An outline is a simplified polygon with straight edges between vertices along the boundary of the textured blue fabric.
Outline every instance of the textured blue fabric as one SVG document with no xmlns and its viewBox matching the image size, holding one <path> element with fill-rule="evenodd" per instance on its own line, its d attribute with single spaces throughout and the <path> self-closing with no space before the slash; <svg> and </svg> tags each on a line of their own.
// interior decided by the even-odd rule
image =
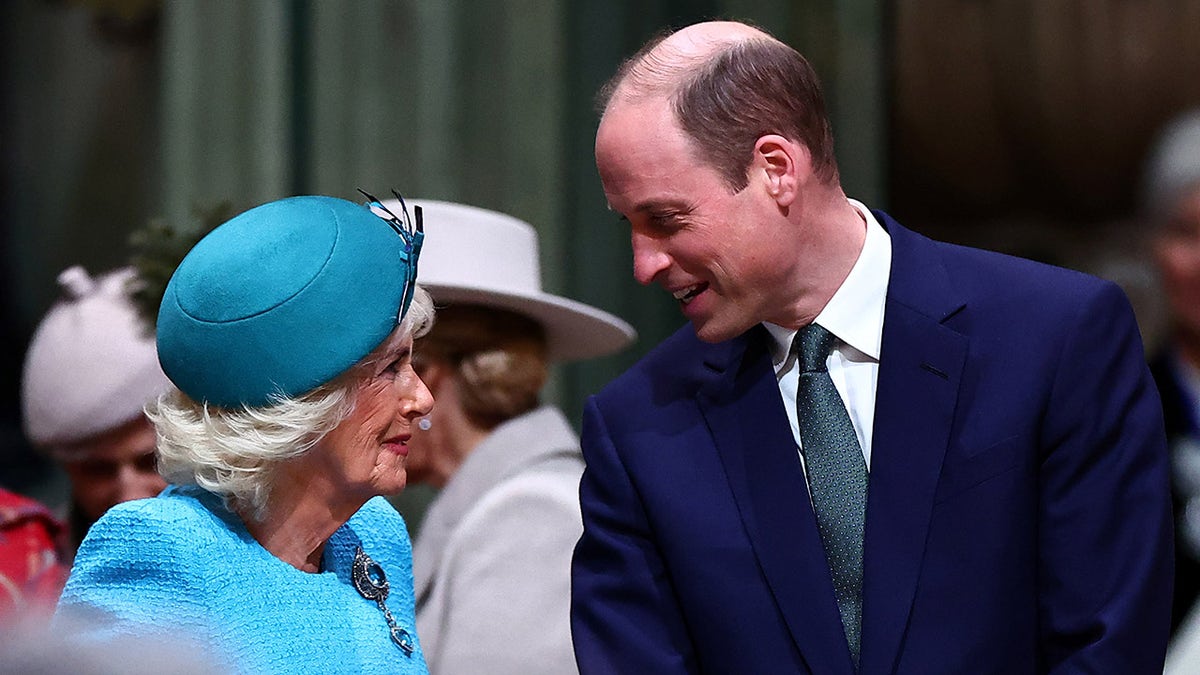
<svg viewBox="0 0 1200 675">
<path fill-rule="evenodd" d="M 220 225 L 196 244 L 177 268 L 166 289 L 157 322 L 157 348 L 163 370 L 175 385 L 194 399 L 224 406 L 269 404 L 272 394 L 300 395 L 334 378 L 378 346 L 397 325 L 409 270 L 409 257 L 404 241 L 389 224 L 365 206 L 333 197 L 303 196 L 271 202 L 249 210 Z"/>
<path fill-rule="evenodd" d="M 304 573 L 272 556 L 251 537 L 238 517 L 226 510 L 215 496 L 196 488 L 170 488 L 157 498 L 129 502 L 113 508 L 93 526 L 78 553 L 55 618 L 62 630 L 86 629 L 77 638 L 95 642 L 143 635 L 195 642 L 238 673 L 374 673 L 423 674 L 428 673 L 418 639 L 416 652 L 407 658 L 391 641 L 381 609 L 358 594 L 349 577 L 356 546 L 361 546 L 384 570 L 392 587 L 386 603 L 398 624 L 416 635 L 410 544 L 403 518 L 382 498 L 372 499 L 328 540 L 320 574 Z"/>
</svg>

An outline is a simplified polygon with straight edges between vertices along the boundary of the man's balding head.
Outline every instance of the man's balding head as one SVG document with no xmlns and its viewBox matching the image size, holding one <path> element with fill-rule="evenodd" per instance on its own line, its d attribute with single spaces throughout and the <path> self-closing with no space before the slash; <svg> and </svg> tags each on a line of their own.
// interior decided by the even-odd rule
<svg viewBox="0 0 1200 675">
<path fill-rule="evenodd" d="M 635 54 L 624 62 L 618 71 L 601 92 L 601 104 L 605 109 L 614 98 L 629 101 L 670 95 L 678 88 L 682 80 L 709 61 L 717 52 L 747 40 L 775 40 L 771 36 L 746 24 L 726 21 L 695 24 L 676 31 L 663 31 L 650 40 Z"/>
<path fill-rule="evenodd" d="M 755 141 L 765 134 L 777 134 L 803 144 L 811 155 L 814 173 L 828 184 L 838 181 L 831 133 L 818 78 L 806 60 L 798 52 L 762 30 L 739 22 L 716 21 L 700 23 L 656 36 L 622 64 L 615 76 L 600 90 L 599 102 L 605 112 L 613 106 L 643 104 L 657 99 L 672 107 L 675 119 L 695 145 L 697 159 L 715 167 L 733 192 L 746 186 L 746 173 Z"/>
</svg>

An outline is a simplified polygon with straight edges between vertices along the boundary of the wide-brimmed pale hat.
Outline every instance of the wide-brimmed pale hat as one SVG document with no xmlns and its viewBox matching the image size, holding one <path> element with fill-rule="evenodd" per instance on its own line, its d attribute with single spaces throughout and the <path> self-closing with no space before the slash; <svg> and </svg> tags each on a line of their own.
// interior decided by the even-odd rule
<svg viewBox="0 0 1200 675">
<path fill-rule="evenodd" d="M 170 387 L 156 356 L 154 335 L 140 320 L 129 295 L 136 280 L 135 269 L 123 268 L 93 278 L 83 267 L 75 266 L 64 271 L 57 277 L 63 295 L 41 320 L 25 356 L 22 381 L 23 426 L 29 441 L 67 460 L 62 446 L 74 444 L 115 429 L 143 415 L 143 406 Z"/>
<path fill-rule="evenodd" d="M 538 321 L 546 331 L 550 360 L 567 361 L 611 354 L 631 344 L 636 339 L 636 331 L 626 322 L 610 313 L 580 302 L 542 291 L 537 233 L 532 225 L 509 215 L 476 207 L 441 201 L 416 199 L 406 201 L 423 207 L 425 227 L 428 237 L 421 256 L 420 269 L 421 286 L 430 293 L 438 307 L 460 304 L 475 304 L 513 311 Z M 398 207 L 396 202 L 384 202 L 390 209 Z"/>
</svg>

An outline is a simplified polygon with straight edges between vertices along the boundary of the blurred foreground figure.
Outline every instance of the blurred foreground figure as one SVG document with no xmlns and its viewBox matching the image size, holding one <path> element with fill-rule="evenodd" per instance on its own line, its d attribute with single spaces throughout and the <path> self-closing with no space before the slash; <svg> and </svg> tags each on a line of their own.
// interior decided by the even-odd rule
<svg viewBox="0 0 1200 675">
<path fill-rule="evenodd" d="M 867 673 L 1156 673 L 1162 671 L 1170 620 L 1172 536 L 1167 455 L 1161 409 L 1130 303 L 1116 284 L 1060 268 L 930 240 L 844 194 L 817 76 L 800 53 L 761 31 L 736 22 L 694 24 L 651 44 L 623 65 L 609 86 L 595 144 L 597 166 L 609 207 L 629 221 L 635 279 L 670 292 L 690 322 L 587 403 L 581 433 L 586 466 L 580 489 L 584 529 L 574 557 L 572 627 L 578 662 L 583 673 Z"/>
<path fill-rule="evenodd" d="M 1172 629 L 1171 663 L 1189 649 L 1193 666 L 1200 662 L 1200 483 L 1200 110 L 1194 110 L 1175 119 L 1161 132 L 1149 160 L 1144 181 L 1144 208 L 1154 223 L 1153 251 L 1168 306 L 1170 321 L 1166 342 L 1150 363 L 1162 400 L 1173 471 L 1173 490 L 1176 524 L 1175 590 Z"/>
<path fill-rule="evenodd" d="M 22 386 L 23 424 L 29 441 L 52 457 L 64 468 L 70 480 L 71 492 L 68 520 L 71 530 L 70 547 L 73 552 L 91 525 L 112 506 L 130 500 L 154 496 L 167 486 L 156 470 L 154 430 L 142 409 L 170 385 L 158 364 L 152 328 L 140 320 L 131 296 L 138 282 L 134 269 L 125 268 L 92 278 L 82 267 L 71 267 L 58 276 L 64 295 L 47 313 L 36 330 L 26 354 Z"/>
<path fill-rule="evenodd" d="M 415 364 L 439 403 L 411 439 L 410 479 L 442 488 L 426 515 L 414 551 L 419 630 L 431 671 L 436 674 L 559 675 L 575 671 L 569 628 L 570 558 L 581 529 L 577 484 L 584 467 L 576 435 L 559 409 L 539 401 L 550 363 L 604 355 L 629 345 L 635 333 L 625 322 L 601 310 L 542 291 L 536 233 L 531 225 L 506 215 L 464 205 L 424 201 L 430 238 L 421 260 L 422 281 L 439 307 L 437 324 L 415 345 Z"/>
<path fill-rule="evenodd" d="M 57 626 L 53 631 L 42 625 L 18 625 L 0 633 L 0 675 L 211 675 L 225 672 L 222 664 L 211 659 L 185 635 L 152 638 L 121 638 L 102 645 L 81 645 L 71 639 L 72 627 Z"/>
<path fill-rule="evenodd" d="M 217 227 L 196 244 L 175 270 L 161 302 L 156 331 L 159 360 L 174 386 L 148 409 L 157 433 L 160 470 L 172 485 L 157 497 L 117 505 L 94 524 L 80 548 L 59 604 L 56 626 L 83 645 L 146 636 L 190 640 L 237 673 L 370 673 L 421 674 L 427 672 L 415 627 L 410 547 L 403 519 L 383 497 L 403 490 L 412 424 L 431 410 L 433 399 L 411 365 L 412 342 L 433 322 L 432 303 L 415 282 L 422 240 L 420 211 L 412 222 L 404 209 L 388 212 L 373 197 L 364 205 L 330 197 L 308 196 L 279 200 L 248 210 Z"/>
</svg>

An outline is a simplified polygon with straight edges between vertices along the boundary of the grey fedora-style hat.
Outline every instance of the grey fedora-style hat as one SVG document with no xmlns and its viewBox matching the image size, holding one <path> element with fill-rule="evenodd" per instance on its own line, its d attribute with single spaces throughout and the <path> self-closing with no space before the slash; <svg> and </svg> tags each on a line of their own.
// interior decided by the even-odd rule
<svg viewBox="0 0 1200 675">
<path fill-rule="evenodd" d="M 428 237 L 421 256 L 420 268 L 421 286 L 429 292 L 437 306 L 472 304 L 495 307 L 519 313 L 538 321 L 546 331 L 550 360 L 567 361 L 607 355 L 626 347 L 636 339 L 636 331 L 626 322 L 612 314 L 583 303 L 542 291 L 537 233 L 532 225 L 509 215 L 472 206 L 435 200 L 405 200 L 424 209 Z M 397 205 L 385 202 L 391 209 Z"/>
</svg>

